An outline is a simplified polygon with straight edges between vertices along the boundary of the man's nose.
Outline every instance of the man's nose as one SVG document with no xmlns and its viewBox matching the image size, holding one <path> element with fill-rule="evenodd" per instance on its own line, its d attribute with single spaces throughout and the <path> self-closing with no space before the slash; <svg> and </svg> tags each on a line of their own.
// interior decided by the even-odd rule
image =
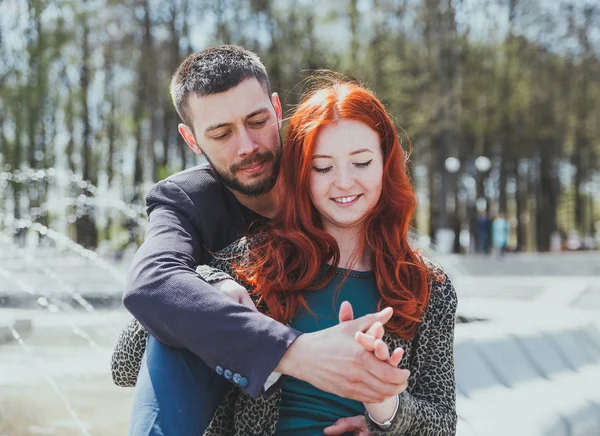
<svg viewBox="0 0 600 436">
<path fill-rule="evenodd" d="M 250 133 L 246 128 L 242 128 L 240 131 L 238 147 L 238 155 L 242 157 L 254 153 L 258 148 L 258 144 L 254 140 L 250 134 Z"/>
</svg>

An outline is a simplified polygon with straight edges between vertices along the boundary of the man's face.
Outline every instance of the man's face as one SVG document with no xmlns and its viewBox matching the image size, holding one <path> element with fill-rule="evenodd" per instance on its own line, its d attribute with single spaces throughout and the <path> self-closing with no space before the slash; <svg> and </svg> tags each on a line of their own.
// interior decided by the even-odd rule
<svg viewBox="0 0 600 436">
<path fill-rule="evenodd" d="M 191 95 L 188 101 L 188 112 L 191 116 L 193 133 L 185 126 L 180 124 L 180 132 L 192 150 L 197 154 L 204 154 L 218 176 L 227 187 L 244 195 L 251 196 L 258 196 L 269 192 L 274 186 L 278 176 L 281 153 L 281 142 L 279 131 L 281 120 L 281 105 L 276 94 L 271 97 L 256 79 L 248 79 L 226 92 L 201 97 L 196 95 Z"/>
</svg>

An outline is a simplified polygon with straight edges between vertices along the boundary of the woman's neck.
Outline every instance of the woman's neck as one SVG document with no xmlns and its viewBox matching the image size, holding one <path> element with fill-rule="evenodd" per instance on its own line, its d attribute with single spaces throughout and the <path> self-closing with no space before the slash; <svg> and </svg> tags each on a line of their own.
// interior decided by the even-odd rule
<svg viewBox="0 0 600 436">
<path fill-rule="evenodd" d="M 360 229 L 352 228 L 345 229 L 335 228 L 324 229 L 336 240 L 340 253 L 339 267 L 347 269 L 351 269 L 359 271 L 369 271 L 372 269 L 371 260 L 371 251 L 368 246 L 363 246 L 363 250 L 359 253 L 361 238 L 363 233 Z"/>
</svg>

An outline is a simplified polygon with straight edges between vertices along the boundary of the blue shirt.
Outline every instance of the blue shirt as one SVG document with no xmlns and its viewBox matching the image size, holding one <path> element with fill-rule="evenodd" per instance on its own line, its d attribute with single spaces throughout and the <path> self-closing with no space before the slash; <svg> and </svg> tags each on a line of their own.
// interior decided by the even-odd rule
<svg viewBox="0 0 600 436">
<path fill-rule="evenodd" d="M 276 436 L 310 436 L 323 434 L 323 429 L 335 423 L 339 418 L 363 415 L 365 411 L 364 405 L 360 402 L 343 398 L 320 390 L 306 382 L 288 376 L 283 385 L 279 419 L 276 432 Z M 302 292 L 304 297 L 313 314 L 304 310 L 293 319 L 289 326 L 299 331 L 307 333 L 321 330 L 337 325 L 339 309 L 343 301 L 349 301 L 352 305 L 355 318 L 377 311 L 380 295 L 372 272 L 351 271 L 342 287 L 337 289 L 349 270 L 338 268 L 334 277 L 329 284 L 320 290 Z M 335 348 L 330 351 L 335 354 Z"/>
</svg>

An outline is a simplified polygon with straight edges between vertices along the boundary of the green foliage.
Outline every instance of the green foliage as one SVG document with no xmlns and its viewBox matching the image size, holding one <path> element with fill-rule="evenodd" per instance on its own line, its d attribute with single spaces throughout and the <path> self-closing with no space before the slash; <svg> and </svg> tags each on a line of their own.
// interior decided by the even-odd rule
<svg viewBox="0 0 600 436">
<path fill-rule="evenodd" d="M 542 193 L 540 197 L 519 192 L 504 200 L 489 197 L 489 203 L 504 210 L 504 202 L 517 202 L 521 194 L 541 204 L 549 194 L 540 184 L 544 173 L 556 182 L 559 166 L 569 162 L 577 168 L 573 183 L 582 184 L 598 176 L 600 149 L 600 51 L 592 30 L 598 28 L 600 8 L 567 1 L 557 9 L 545 10 L 543 2 L 511 1 L 511 12 L 504 1 L 454 2 L 447 0 L 290 1 L 272 0 L 175 0 L 167 3 L 156 0 L 32 0 L 15 4 L 0 30 L 0 154 L 15 167 L 45 167 L 52 164 L 57 150 L 65 150 L 69 169 L 82 173 L 87 152 L 93 179 L 108 171 L 110 180 L 140 194 L 141 185 L 167 176 L 195 162 L 176 132 L 177 118 L 169 99 L 168 81 L 182 59 L 191 51 L 224 42 L 241 44 L 258 52 L 269 71 L 274 91 L 280 92 L 289 113 L 306 89 L 305 77 L 316 69 L 327 68 L 345 73 L 365 83 L 383 100 L 396 122 L 414 139 L 413 164 L 427 167 L 430 179 L 444 174 L 443 160 L 451 154 L 464 160 L 461 172 L 466 173 L 476 157 L 484 155 L 497 161 L 501 198 L 506 194 L 505 180 L 515 177 L 519 163 L 526 170 L 528 183 L 519 188 Z M 574 227 L 584 232 L 592 219 L 579 212 Z M 573 187 L 568 204 L 583 204 L 586 200 Z M 446 182 L 445 191 L 460 189 L 455 182 Z M 433 205 L 441 192 L 429 191 Z M 544 212 L 557 216 L 559 207 Z"/>
</svg>

